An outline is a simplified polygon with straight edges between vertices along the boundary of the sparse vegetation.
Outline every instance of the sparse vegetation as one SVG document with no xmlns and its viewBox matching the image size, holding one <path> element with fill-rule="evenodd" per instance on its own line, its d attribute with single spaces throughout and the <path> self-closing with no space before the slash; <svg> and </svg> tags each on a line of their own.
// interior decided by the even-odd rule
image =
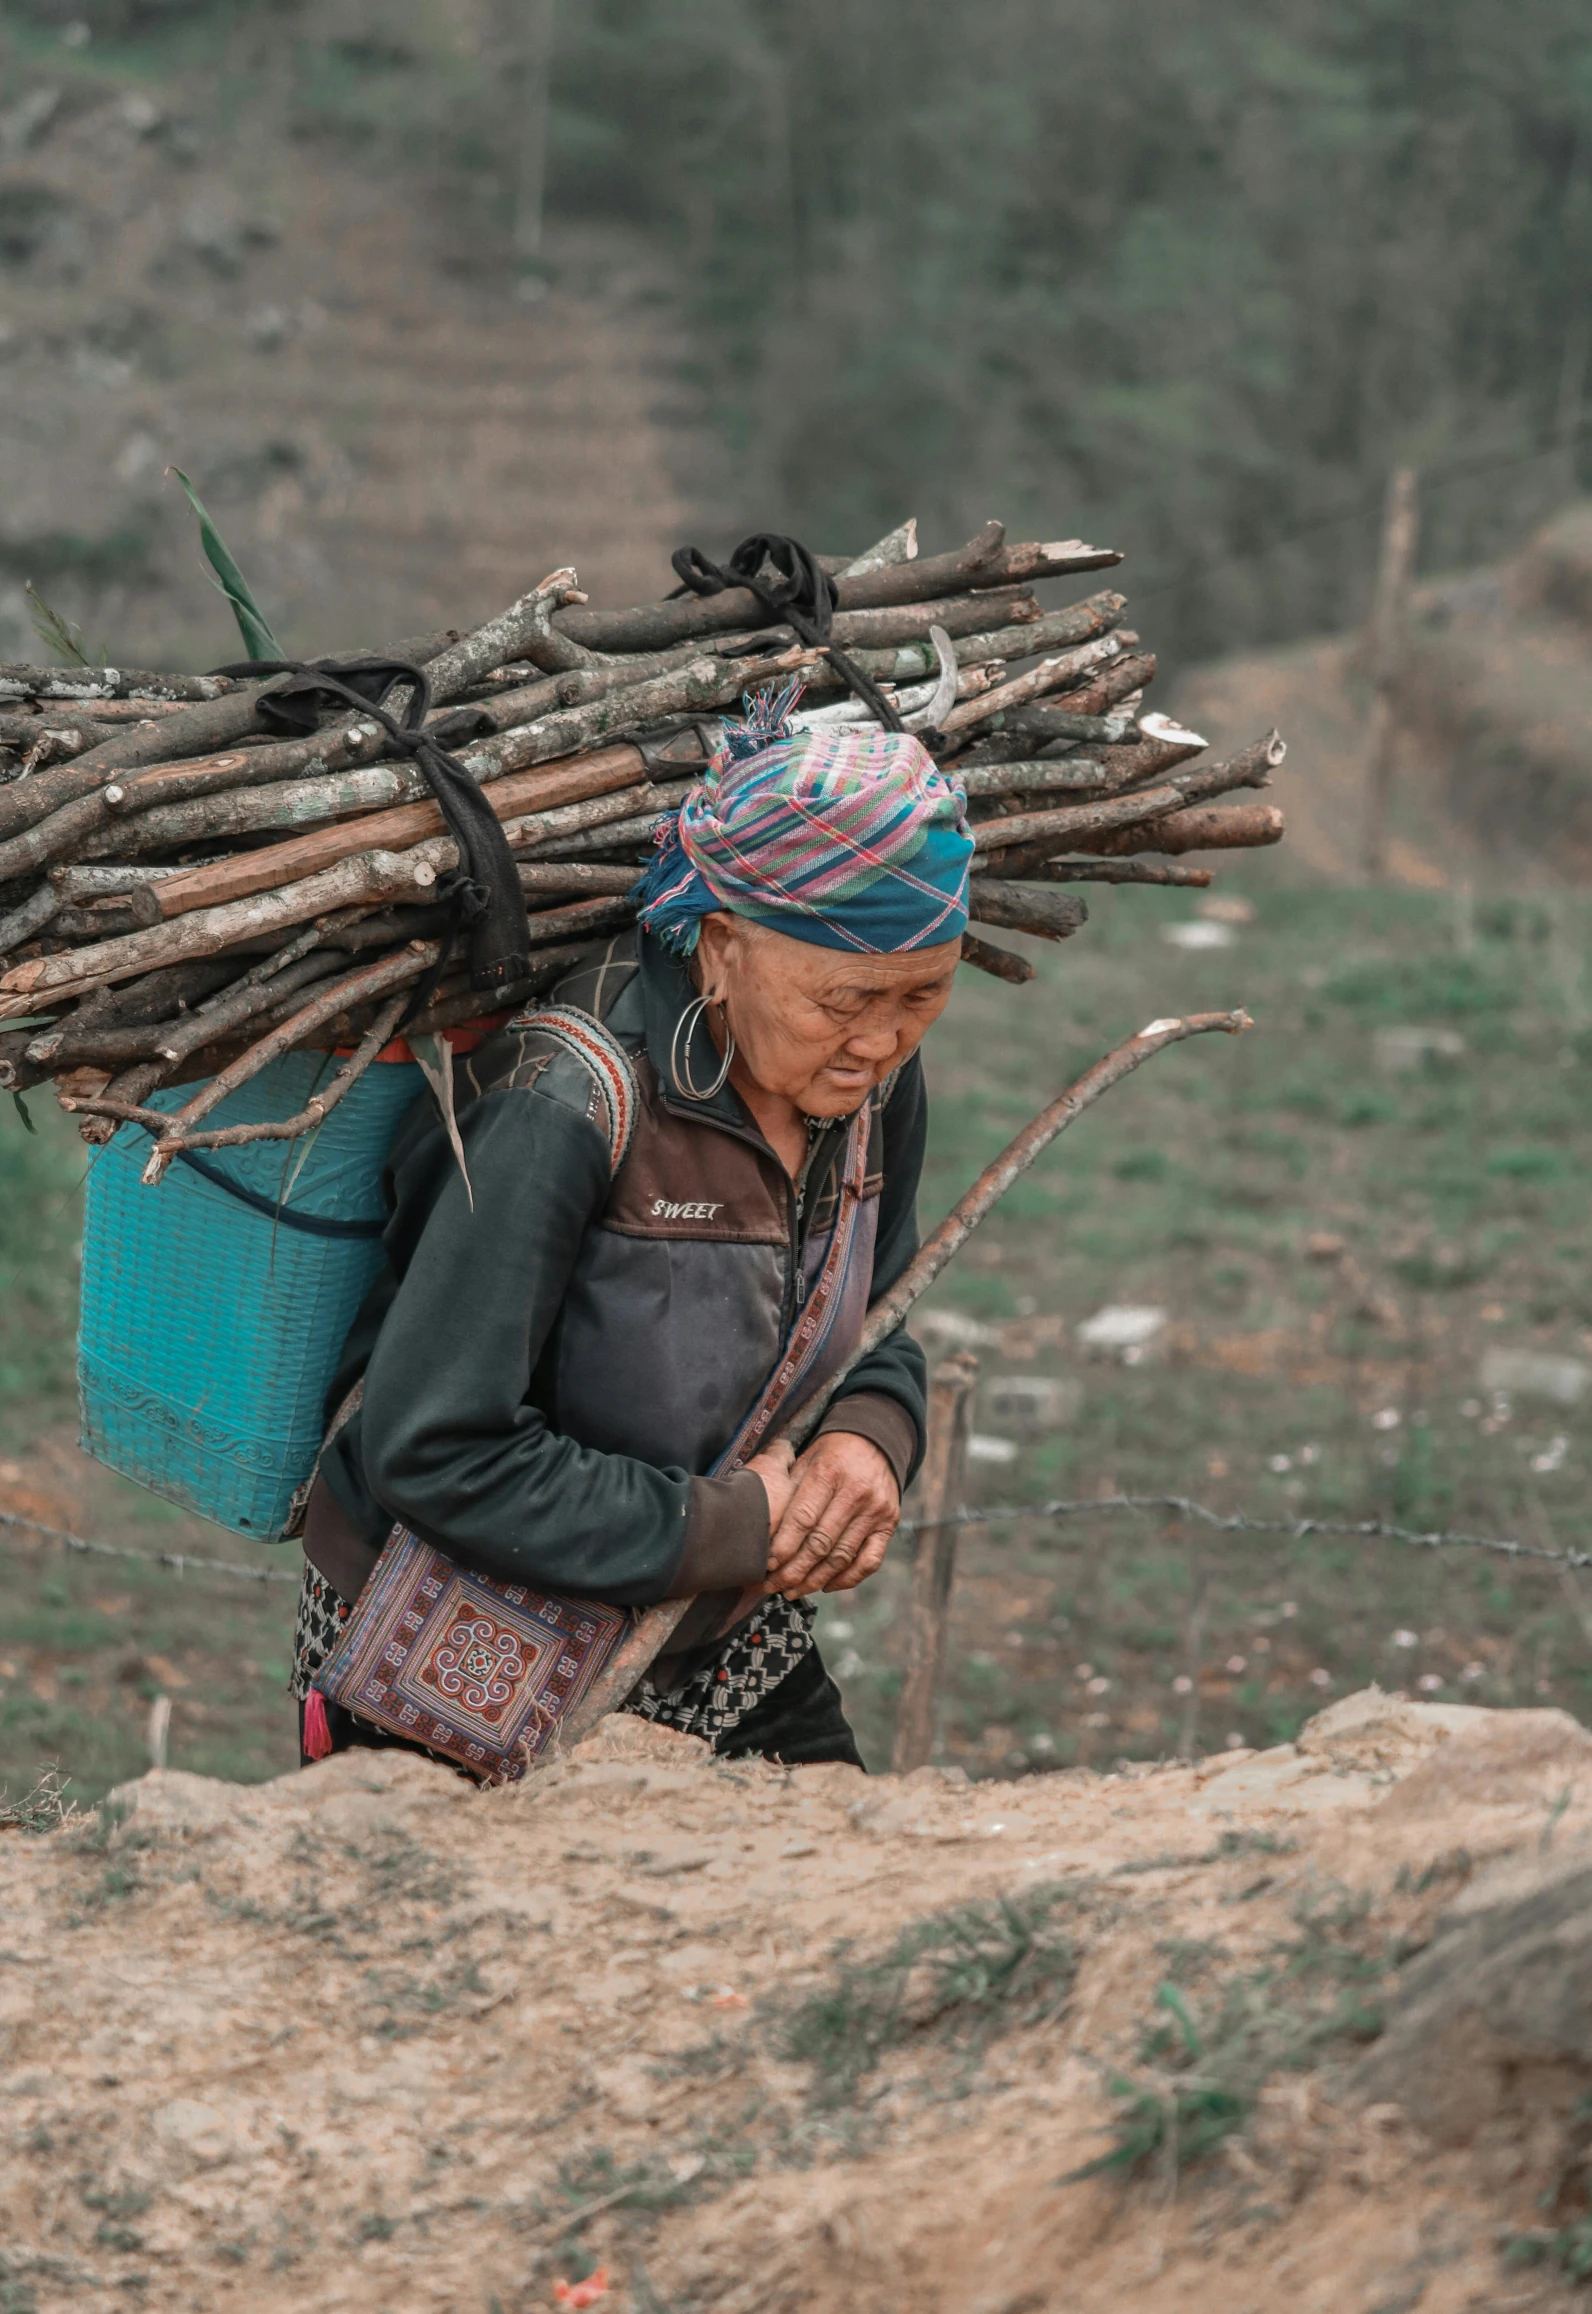
<svg viewBox="0 0 1592 2314">
<path fill-rule="evenodd" d="M 1381 2031 L 1380 1988 L 1390 1957 L 1363 1949 L 1364 1907 L 1338 1895 L 1297 1908 L 1298 1937 L 1260 1969 L 1230 1975 L 1194 2004 L 1173 1976 L 1161 1982 L 1142 2036 L 1138 2070 L 1114 2070 L 1106 2077 L 1119 2109 L 1108 2150 L 1072 2174 L 1078 2179 L 1108 2173 L 1130 2176 L 1161 2161 L 1172 2175 L 1206 2157 L 1251 2118 L 1260 2091 L 1273 2075 L 1318 2064 L 1334 2049 L 1371 2040 Z"/>
<path fill-rule="evenodd" d="M 67 1780 L 54 1766 L 43 1769 L 31 1790 L 13 1802 L 0 1790 L 0 1831 L 15 1829 L 27 1834 L 38 1835 L 58 1830 L 77 1815 L 76 1806 L 66 1798 Z"/>
<path fill-rule="evenodd" d="M 1065 2005 L 1078 1961 L 1071 1916 L 1089 1901 L 1087 1891 L 1072 1883 L 1037 1888 L 936 1913 L 908 1927 L 882 1956 L 860 1961 L 842 1953 L 829 1982 L 776 2022 L 775 2043 L 781 2055 L 811 2065 L 815 2092 L 824 2103 L 841 2104 L 857 2098 L 864 2078 L 891 2051 L 914 2043 L 979 2049 L 998 2034 L 1057 2015 Z"/>
</svg>

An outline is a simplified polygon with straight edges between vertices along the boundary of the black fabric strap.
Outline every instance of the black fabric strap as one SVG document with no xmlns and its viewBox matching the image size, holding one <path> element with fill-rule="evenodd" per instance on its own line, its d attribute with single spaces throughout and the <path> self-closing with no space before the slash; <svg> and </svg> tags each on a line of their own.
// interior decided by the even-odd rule
<svg viewBox="0 0 1592 2314">
<path fill-rule="evenodd" d="M 788 624 L 808 647 L 820 647 L 856 697 L 862 700 L 887 728 L 901 732 L 905 727 L 898 712 L 872 681 L 839 647 L 829 642 L 839 589 L 806 546 L 783 534 L 755 534 L 739 543 L 726 566 L 715 565 L 696 547 L 683 547 L 672 554 L 672 565 L 682 584 L 674 592 L 713 596 L 730 588 L 743 587 L 754 594 L 776 623 Z"/>
<path fill-rule="evenodd" d="M 256 1212 L 284 1226 L 304 1234 L 333 1239 L 371 1239 L 381 1237 L 387 1225 L 385 1218 L 364 1221 L 314 1215 L 282 1204 L 234 1180 L 219 1167 L 191 1151 L 177 1151 L 178 1161 Z M 142 1128 L 154 1137 L 156 1128 L 145 1124 Z"/>
<path fill-rule="evenodd" d="M 459 852 L 458 870 L 438 883 L 439 897 L 452 911 L 443 951 L 407 1009 L 406 1020 L 415 1018 L 430 999 L 461 931 L 469 936 L 469 980 L 474 989 L 491 991 L 526 978 L 530 968 L 526 904 L 507 839 L 480 786 L 441 742 L 459 743 L 492 726 L 480 710 L 461 709 L 430 730 L 422 728 L 430 705 L 430 682 L 420 667 L 398 659 L 366 658 L 341 662 L 251 661 L 212 671 L 237 676 L 284 674 L 291 679 L 259 695 L 256 712 L 267 727 L 292 738 L 313 736 L 323 708 L 350 707 L 380 723 L 394 751 L 414 761 L 423 774 Z M 386 710 L 385 700 L 400 685 L 410 692 L 401 722 Z"/>
</svg>

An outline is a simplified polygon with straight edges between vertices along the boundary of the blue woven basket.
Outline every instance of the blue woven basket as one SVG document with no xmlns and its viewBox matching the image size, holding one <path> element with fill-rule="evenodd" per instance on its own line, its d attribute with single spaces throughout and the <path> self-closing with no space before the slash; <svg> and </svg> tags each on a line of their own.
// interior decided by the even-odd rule
<svg viewBox="0 0 1592 2314">
<path fill-rule="evenodd" d="M 424 1082 L 413 1064 L 382 1064 L 368 1070 L 310 1140 L 252 1143 L 175 1162 L 158 1188 L 139 1180 L 153 1143 L 144 1129 L 125 1126 L 95 1160 L 87 1185 L 78 1364 L 82 1445 L 95 1458 L 164 1497 L 228 1529 L 258 1538 L 276 1537 L 320 1443 L 323 1402 L 350 1324 L 381 1263 L 382 1167 L 397 1124 Z M 326 1056 L 296 1052 L 273 1064 L 218 1107 L 208 1124 L 229 1125 L 295 1116 L 330 1071 Z M 178 1108 L 195 1094 L 193 1085 L 152 1097 L 153 1107 Z"/>
</svg>

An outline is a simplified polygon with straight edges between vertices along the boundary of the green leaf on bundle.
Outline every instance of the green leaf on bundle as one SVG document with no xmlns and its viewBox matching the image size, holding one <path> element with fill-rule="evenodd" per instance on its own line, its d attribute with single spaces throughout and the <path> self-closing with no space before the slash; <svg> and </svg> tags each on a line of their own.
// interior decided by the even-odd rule
<svg viewBox="0 0 1592 2314">
<path fill-rule="evenodd" d="M 202 546 L 221 590 L 231 604 L 247 655 L 251 660 L 277 660 L 286 656 L 252 594 L 247 583 L 186 474 L 176 467 L 172 468 L 198 519 Z"/>
</svg>

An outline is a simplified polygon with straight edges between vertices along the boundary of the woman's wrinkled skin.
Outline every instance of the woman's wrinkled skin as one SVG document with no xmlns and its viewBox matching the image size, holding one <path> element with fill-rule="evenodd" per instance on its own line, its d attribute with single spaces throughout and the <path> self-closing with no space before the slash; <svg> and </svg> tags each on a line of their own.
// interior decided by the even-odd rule
<svg viewBox="0 0 1592 2314">
<path fill-rule="evenodd" d="M 709 1006 L 707 1022 L 721 1056 L 731 1035 L 735 1046 L 729 1079 L 790 1176 L 797 1177 L 808 1152 L 807 1118 L 850 1116 L 877 1085 L 909 1059 L 948 1001 L 959 956 L 959 940 L 900 954 L 856 955 L 800 941 L 724 911 L 703 917 L 692 973 Z M 798 1458 L 780 1441 L 750 1460 L 770 1499 L 771 1546 L 765 1588 L 792 1597 L 856 1587 L 877 1570 L 899 1518 L 899 1492 L 888 1460 L 871 1440 L 836 1431 L 817 1438 Z"/>
</svg>

